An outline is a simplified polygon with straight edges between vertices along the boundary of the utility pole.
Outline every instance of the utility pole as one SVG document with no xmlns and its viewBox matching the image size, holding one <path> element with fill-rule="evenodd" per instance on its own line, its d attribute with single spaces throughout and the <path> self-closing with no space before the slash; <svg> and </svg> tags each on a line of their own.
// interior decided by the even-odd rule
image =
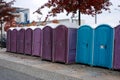
<svg viewBox="0 0 120 80">
<path fill-rule="evenodd" d="M 97 14 L 95 14 L 95 24 L 97 24 Z"/>
</svg>

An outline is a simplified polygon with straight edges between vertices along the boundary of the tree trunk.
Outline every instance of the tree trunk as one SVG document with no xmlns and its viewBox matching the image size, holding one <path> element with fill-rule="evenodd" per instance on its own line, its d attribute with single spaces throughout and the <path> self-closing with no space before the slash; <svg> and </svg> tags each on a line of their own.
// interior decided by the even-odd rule
<svg viewBox="0 0 120 80">
<path fill-rule="evenodd" d="M 81 25 L 81 14 L 79 9 L 78 16 L 78 24 Z"/>
<path fill-rule="evenodd" d="M 1 40 L 0 38 L 1 42 L 1 50 L 2 48 L 2 20 L 1 23 Z"/>
</svg>

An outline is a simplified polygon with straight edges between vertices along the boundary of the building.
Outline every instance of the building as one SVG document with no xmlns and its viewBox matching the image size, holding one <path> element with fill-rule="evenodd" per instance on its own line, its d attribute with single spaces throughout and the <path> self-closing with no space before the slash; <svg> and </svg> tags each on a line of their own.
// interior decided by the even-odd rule
<svg viewBox="0 0 120 80">
<path fill-rule="evenodd" d="M 19 17 L 15 17 L 15 22 L 18 24 L 28 24 L 30 21 L 30 10 L 28 8 L 24 8 L 14 7 L 16 8 L 16 12 L 15 12 L 12 14 L 19 15 Z M 5 37 L 6 37 L 6 33 L 4 29 L 6 23 L 3 24 L 2 32 L 2 36 Z M 1 35 L 1 31 L 0 34 Z M 1 40 L 1 36 L 0 37 Z"/>
<path fill-rule="evenodd" d="M 56 20 L 61 24 L 71 23 L 69 22 L 73 23 L 78 24 L 78 19 L 58 19 L 60 20 Z M 45 24 L 48 24 L 53 22 L 53 20 L 48 20 L 50 21 L 46 21 Z M 81 25 L 85 24 L 85 20 L 81 19 Z M 41 22 L 37 22 L 37 25 L 41 25 L 43 21 L 39 21 Z"/>
<path fill-rule="evenodd" d="M 24 8 L 14 7 L 16 8 L 16 12 L 14 14 L 20 15 L 18 16 L 20 17 L 16 17 L 15 20 L 18 24 L 26 24 L 30 22 L 30 10 L 28 8 Z"/>
</svg>

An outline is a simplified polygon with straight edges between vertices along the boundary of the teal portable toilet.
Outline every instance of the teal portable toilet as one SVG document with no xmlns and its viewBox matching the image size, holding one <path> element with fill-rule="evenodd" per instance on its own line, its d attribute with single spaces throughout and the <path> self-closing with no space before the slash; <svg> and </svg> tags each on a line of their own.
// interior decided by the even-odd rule
<svg viewBox="0 0 120 80">
<path fill-rule="evenodd" d="M 95 29 L 95 33 L 94 36 L 95 34 L 94 41 L 94 49 L 93 64 L 95 66 L 105 67 L 108 68 L 112 68 L 112 64 L 113 58 L 112 59 L 113 55 L 113 28 L 112 28 L 108 25 L 102 24 L 104 25 L 100 25 Z"/>
<path fill-rule="evenodd" d="M 92 59 L 93 53 L 92 55 L 93 51 L 93 30 L 90 26 L 86 25 L 82 26 L 77 30 L 77 44 L 76 59 L 76 63 L 79 63 L 91 65 L 92 63 Z"/>
</svg>

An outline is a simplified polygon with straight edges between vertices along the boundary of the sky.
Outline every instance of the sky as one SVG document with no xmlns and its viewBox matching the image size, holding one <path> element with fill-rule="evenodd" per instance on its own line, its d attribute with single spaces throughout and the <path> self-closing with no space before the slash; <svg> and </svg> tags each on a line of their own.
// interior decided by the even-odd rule
<svg viewBox="0 0 120 80">
<path fill-rule="evenodd" d="M 110 7 L 111 11 L 111 13 L 109 13 L 108 11 L 104 11 L 102 12 L 104 13 L 97 15 L 97 24 L 95 24 L 95 18 L 89 15 L 83 15 L 82 13 L 81 17 L 84 21 L 85 19 L 85 24 L 92 25 L 107 24 L 111 25 L 113 27 L 118 26 L 116 25 L 120 24 L 119 22 L 120 20 L 120 7 L 117 6 L 120 4 L 120 0 L 109 0 L 111 1 L 113 5 Z M 30 10 L 30 21 L 39 21 L 39 18 L 41 18 L 41 20 L 44 20 L 45 16 L 46 16 L 48 11 L 50 10 L 48 9 L 47 8 L 42 11 L 44 13 L 43 16 L 36 14 L 38 13 L 33 14 L 33 12 L 39 8 L 41 6 L 49 0 L 16 0 L 16 1 L 13 6 L 18 7 L 25 8 L 29 8 Z M 55 19 L 70 19 L 71 15 L 67 16 L 66 17 L 66 13 L 60 13 L 62 14 L 58 14 L 57 17 L 51 17 L 49 18 L 50 20 Z M 8 2 L 12 0 L 4 0 Z"/>
</svg>

